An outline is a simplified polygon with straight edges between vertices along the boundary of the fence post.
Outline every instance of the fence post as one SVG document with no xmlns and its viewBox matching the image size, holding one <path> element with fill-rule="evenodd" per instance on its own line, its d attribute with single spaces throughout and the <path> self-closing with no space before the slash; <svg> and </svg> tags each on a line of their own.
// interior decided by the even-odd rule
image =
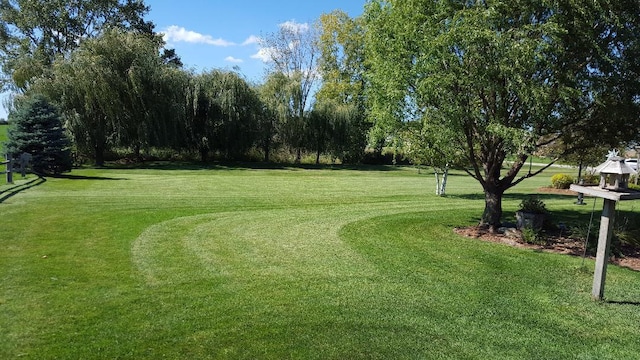
<svg viewBox="0 0 640 360">
<path fill-rule="evenodd" d="M 6 175 L 7 183 L 12 184 L 13 184 L 12 164 L 12 158 L 10 154 L 7 154 L 6 157 L 7 162 L 6 163 Z"/>
<path fill-rule="evenodd" d="M 20 156 L 20 161 L 21 175 L 23 178 L 26 177 L 26 170 L 29 165 L 30 159 L 31 159 L 31 155 L 29 153 L 23 152 Z"/>
</svg>

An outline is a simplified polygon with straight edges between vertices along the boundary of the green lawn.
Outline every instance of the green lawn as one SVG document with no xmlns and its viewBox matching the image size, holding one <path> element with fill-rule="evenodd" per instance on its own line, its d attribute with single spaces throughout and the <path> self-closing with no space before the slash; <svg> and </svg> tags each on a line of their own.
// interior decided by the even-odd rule
<svg viewBox="0 0 640 360">
<path fill-rule="evenodd" d="M 593 302 L 590 297 L 593 262 L 573 257 L 526 250 L 459 237 L 451 228 L 476 223 L 484 205 L 479 185 L 459 172 L 450 176 L 447 198 L 436 197 L 433 176 L 410 169 L 368 168 L 359 170 L 299 169 L 202 168 L 184 165 L 171 168 L 76 170 L 68 178 L 18 179 L 15 186 L 0 185 L 1 234 L 0 244 L 0 359 L 185 359 L 217 358 L 228 359 L 400 359 L 637 359 L 640 355 L 640 273 L 610 265 L 604 302 Z M 573 198 L 543 195 L 556 221 L 583 221 L 589 217 L 591 206 L 575 207 Z M 515 211 L 521 197 L 550 182 L 548 175 L 527 180 L 505 196 L 504 209 L 507 216 Z M 621 203 L 621 209 L 633 210 L 633 202 Z"/>
<path fill-rule="evenodd" d="M 6 140 L 7 142 L 7 131 L 9 126 L 4 124 L 0 124 L 0 156 L 3 160 L 4 159 L 3 144 Z"/>
</svg>

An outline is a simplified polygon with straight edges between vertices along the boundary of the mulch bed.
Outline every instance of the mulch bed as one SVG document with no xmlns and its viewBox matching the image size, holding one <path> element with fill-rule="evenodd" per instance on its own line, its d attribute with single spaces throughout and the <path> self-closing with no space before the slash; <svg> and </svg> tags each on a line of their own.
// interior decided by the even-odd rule
<svg viewBox="0 0 640 360">
<path fill-rule="evenodd" d="M 515 247 L 582 257 L 584 254 L 584 242 L 567 236 L 560 231 L 553 233 L 545 234 L 546 244 L 542 245 L 530 244 L 525 242 L 518 236 L 519 232 L 516 231 L 516 237 L 512 234 L 507 235 L 499 233 L 491 233 L 488 228 L 479 226 L 472 226 L 461 228 L 455 228 L 454 232 L 463 236 L 496 243 L 500 243 Z M 625 257 L 611 257 L 610 262 L 619 266 L 628 268 L 636 271 L 640 271 L 640 249 L 636 248 L 626 247 L 622 249 Z M 577 192 L 566 189 L 557 189 L 549 187 L 543 187 L 538 189 L 538 193 L 548 193 L 564 195 L 577 196 Z M 587 255 L 587 258 L 595 259 L 594 256 Z"/>
<path fill-rule="evenodd" d="M 545 234 L 546 243 L 542 245 L 531 244 L 524 242 L 520 237 L 498 233 L 491 233 L 488 228 L 479 226 L 469 226 L 471 227 L 454 228 L 454 232 L 462 236 L 478 239 L 478 240 L 504 244 L 519 248 L 535 250 L 582 257 L 584 253 L 584 242 L 564 236 L 560 233 L 550 234 Z M 633 248 L 623 248 L 624 257 L 611 257 L 610 262 L 619 266 L 628 268 L 636 271 L 640 271 L 640 250 Z M 594 257 L 587 255 L 587 258 L 594 259 Z"/>
</svg>

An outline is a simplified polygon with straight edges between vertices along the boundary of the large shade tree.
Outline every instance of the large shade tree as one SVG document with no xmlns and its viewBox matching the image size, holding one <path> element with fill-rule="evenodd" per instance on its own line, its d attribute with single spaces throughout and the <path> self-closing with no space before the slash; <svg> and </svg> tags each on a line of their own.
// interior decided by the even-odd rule
<svg viewBox="0 0 640 360">
<path fill-rule="evenodd" d="M 322 14 L 317 24 L 319 34 L 317 42 L 320 53 L 318 61 L 318 70 L 322 78 L 322 83 L 317 93 L 315 106 L 318 110 L 331 118 L 331 134 L 328 145 L 332 156 L 338 157 L 344 162 L 357 162 L 362 158 L 367 141 L 367 131 L 370 125 L 366 121 L 366 105 L 364 100 L 365 78 L 364 46 L 365 30 L 363 17 L 351 18 L 344 11 L 336 10 L 330 13 Z M 316 120 L 312 125 L 319 125 Z"/>
<path fill-rule="evenodd" d="M 58 58 L 46 75 L 35 83 L 34 89 L 43 92 L 59 104 L 66 117 L 67 125 L 72 135 L 78 151 L 94 159 L 97 165 L 103 165 L 105 152 L 111 146 L 131 147 L 139 155 L 140 150 L 151 145 L 163 145 L 169 141 L 165 135 L 178 132 L 173 115 L 180 110 L 172 106 L 176 97 L 173 92 L 176 69 L 162 61 L 159 50 L 162 44 L 159 38 L 112 28 L 99 37 L 85 40 L 68 58 Z"/>
<path fill-rule="evenodd" d="M 280 131 L 283 142 L 296 153 L 295 162 L 301 162 L 301 153 L 305 146 L 304 140 L 305 128 L 307 124 L 306 114 L 310 108 L 312 97 L 312 92 L 320 79 L 317 69 L 317 64 L 319 53 L 317 43 L 317 30 L 305 23 L 298 23 L 291 21 L 280 24 L 278 31 L 267 36 L 261 40 L 262 52 L 269 68 L 269 76 L 274 78 L 286 88 L 287 97 L 280 97 L 282 92 L 274 88 L 279 94 L 271 99 L 279 98 L 283 101 L 279 106 L 283 105 L 289 108 L 287 112 L 291 115 L 283 119 Z M 274 83 L 273 79 L 267 81 Z"/>
<path fill-rule="evenodd" d="M 208 157 L 212 151 L 218 151 L 222 157 L 230 159 L 239 157 L 254 145 L 258 136 L 260 118 L 262 109 L 258 94 L 238 73 L 231 71 L 213 70 L 197 75 L 191 75 L 190 85 L 186 94 L 186 126 L 188 131 L 189 147 L 199 152 L 202 162 L 207 161 Z"/>
<path fill-rule="evenodd" d="M 638 64 L 636 59 L 639 35 L 639 3 L 622 1 L 487 1 L 420 0 L 416 1 L 374 0 L 366 7 L 368 72 L 371 116 L 379 128 L 393 130 L 409 119 L 426 122 L 433 131 L 450 135 L 449 143 L 458 148 L 468 166 L 465 170 L 483 186 L 486 204 L 480 223 L 495 229 L 501 223 L 503 195 L 505 191 L 540 171 L 520 173 L 528 158 L 539 148 L 560 139 L 577 126 L 585 126 L 617 136 L 630 135 L 638 120 Z M 565 153 L 570 153 L 572 144 L 568 140 Z M 615 114 L 615 119 L 604 115 Z M 514 160 L 506 164 L 507 157 Z"/>
<path fill-rule="evenodd" d="M 0 0 L 0 66 L 4 75 L 2 87 L 11 86 L 23 90 L 28 88 L 33 79 L 41 75 L 45 69 L 49 67 L 58 56 L 67 56 L 86 39 L 98 36 L 107 28 L 116 27 L 152 35 L 154 25 L 143 18 L 149 9 L 142 0 L 89 0 L 79 1 L 57 0 Z"/>
</svg>

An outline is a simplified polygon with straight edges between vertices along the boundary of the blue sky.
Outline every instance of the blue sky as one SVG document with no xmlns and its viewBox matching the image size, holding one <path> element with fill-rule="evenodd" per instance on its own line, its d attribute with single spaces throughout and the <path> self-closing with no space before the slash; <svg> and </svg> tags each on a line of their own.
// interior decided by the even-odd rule
<svg viewBox="0 0 640 360">
<path fill-rule="evenodd" d="M 260 49 L 256 39 L 277 31 L 281 24 L 291 23 L 312 25 L 322 13 L 327 13 L 337 9 L 345 10 L 352 18 L 362 14 L 366 0 L 216 0 L 209 1 L 202 0 L 145 0 L 146 4 L 152 8 L 146 18 L 156 24 L 156 31 L 164 33 L 167 47 L 174 48 L 187 68 L 200 72 L 213 69 L 231 69 L 235 66 L 239 67 L 241 73 L 251 82 L 261 82 L 265 69 L 264 62 L 259 57 Z M 7 118 L 5 107 L 0 104 L 0 118 Z"/>
</svg>

